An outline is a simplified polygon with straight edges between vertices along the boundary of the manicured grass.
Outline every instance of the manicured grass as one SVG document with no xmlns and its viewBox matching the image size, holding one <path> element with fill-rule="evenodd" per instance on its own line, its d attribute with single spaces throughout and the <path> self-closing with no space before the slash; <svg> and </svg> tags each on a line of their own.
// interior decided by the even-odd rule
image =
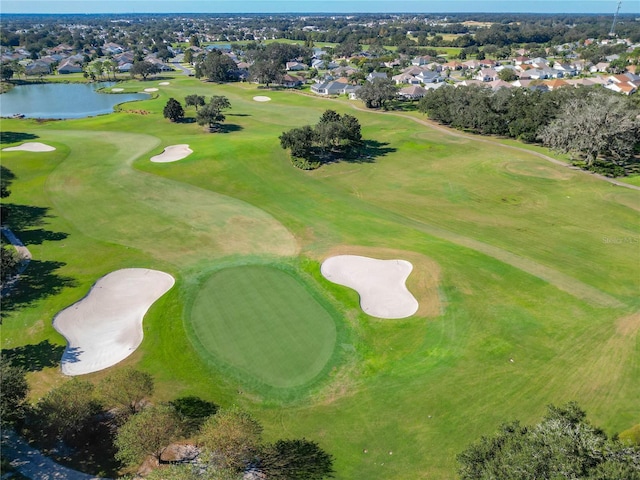
<svg viewBox="0 0 640 480">
<path fill-rule="evenodd" d="M 299 279 L 292 273 L 270 266 L 242 266 L 222 270 L 213 274 L 202 286 L 196 297 L 190 317 L 194 340 L 208 359 L 228 365 L 243 380 L 254 386 L 262 384 L 280 389 L 300 386 L 310 382 L 322 371 L 333 354 L 336 338 L 336 328 L 334 320 L 321 304 L 313 298 Z"/>
<path fill-rule="evenodd" d="M 22 294 L 3 302 L 2 348 L 9 349 L 30 345 L 39 358 L 50 358 L 65 341 L 50 327 L 53 314 L 79 299 L 100 276 L 121 267 L 155 267 L 176 276 L 177 285 L 150 310 L 144 321 L 144 342 L 126 362 L 154 374 L 158 401 L 194 394 L 223 405 L 240 404 L 263 422 L 267 439 L 303 437 L 316 440 L 336 457 L 337 478 L 400 479 L 412 478 L 449 479 L 455 476 L 455 455 L 469 442 L 495 430 L 501 422 L 519 417 L 525 424 L 539 419 L 547 404 L 578 400 L 594 423 L 613 433 L 637 424 L 640 369 L 638 340 L 639 280 L 636 269 L 640 260 L 638 216 L 639 192 L 615 186 L 492 139 L 462 136 L 394 114 L 357 110 L 359 102 L 328 100 L 288 91 L 265 90 L 249 84 L 217 85 L 174 74 L 155 98 L 126 105 L 125 109 L 145 111 L 149 114 L 117 113 L 93 118 L 55 122 L 3 119 L 2 132 L 22 132 L 59 149 L 50 153 L 2 152 L 2 163 L 16 174 L 8 202 L 24 215 L 13 227 L 35 255 Z M 272 389 L 254 380 L 265 372 L 240 372 L 231 348 L 222 362 L 213 361 L 191 343 L 191 309 L 208 280 L 225 271 L 241 282 L 243 268 L 252 265 L 288 265 L 322 308 L 336 309 L 336 348 L 318 374 L 299 387 Z M 341 246 L 362 246 L 371 251 L 415 252 L 439 266 L 441 315 L 393 321 L 375 320 L 360 312 L 357 293 L 324 280 L 319 272 L 319 262 Z M 338 162 L 308 173 L 293 168 L 277 139 L 284 130 L 316 122 L 327 107 L 359 117 L 372 157 L 359 162 Z M 194 123 L 173 124 L 162 118 L 162 109 L 169 96 L 181 100 L 188 94 L 227 95 L 231 102 L 225 133 L 210 134 Z M 62 380 L 54 361 L 29 374 L 35 398 Z M 153 164 L 148 159 L 168 145 L 188 143 L 195 153 L 177 163 Z M 135 91 L 158 83 L 128 81 L 118 85 Z M 255 103 L 254 95 L 268 95 L 272 102 Z M 238 304 L 240 291 L 227 294 Z M 86 377 L 98 380 L 105 372 Z"/>
</svg>

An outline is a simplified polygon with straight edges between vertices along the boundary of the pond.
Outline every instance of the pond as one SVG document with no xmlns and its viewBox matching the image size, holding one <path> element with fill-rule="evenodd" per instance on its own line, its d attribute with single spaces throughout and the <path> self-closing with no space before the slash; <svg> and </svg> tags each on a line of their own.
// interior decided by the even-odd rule
<svg viewBox="0 0 640 480">
<path fill-rule="evenodd" d="M 88 84 L 62 84 L 52 83 L 16 86 L 8 92 L 0 95 L 0 116 L 5 117 L 20 115 L 30 118 L 65 119 L 86 117 L 109 113 L 113 112 L 113 107 L 118 104 L 130 101 L 148 99 L 149 95 L 144 93 L 124 94 L 111 94 L 97 93 L 98 89 L 111 86 L 114 82 L 103 82 Z"/>
</svg>

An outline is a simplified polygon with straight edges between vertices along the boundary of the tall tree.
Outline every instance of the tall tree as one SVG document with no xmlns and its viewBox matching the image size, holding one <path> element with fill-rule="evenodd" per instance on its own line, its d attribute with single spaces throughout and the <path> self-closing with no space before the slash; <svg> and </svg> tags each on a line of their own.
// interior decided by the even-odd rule
<svg viewBox="0 0 640 480">
<path fill-rule="evenodd" d="M 284 74 L 284 67 L 272 60 L 257 60 L 250 68 L 250 74 L 253 79 L 259 83 L 264 83 L 268 88 L 271 83 L 276 83 L 280 81 Z"/>
<path fill-rule="evenodd" d="M 356 96 L 364 102 L 367 108 L 386 108 L 387 103 L 397 97 L 397 90 L 394 83 L 391 79 L 376 78 L 371 82 L 367 82 L 356 92 Z"/>
<path fill-rule="evenodd" d="M 185 97 L 185 104 L 187 107 L 192 106 L 194 106 L 197 112 L 199 106 L 201 106 L 205 105 L 205 97 L 200 95 L 194 94 L 190 94 Z"/>
<path fill-rule="evenodd" d="M 116 458 L 129 466 L 139 465 L 148 456 L 152 456 L 159 462 L 160 457 L 167 446 L 180 437 L 182 431 L 180 419 L 173 407 L 164 405 L 149 407 L 134 415 L 118 430 L 115 441 L 115 445 L 117 449 Z"/>
<path fill-rule="evenodd" d="M 90 382 L 73 378 L 50 391 L 40 400 L 36 406 L 37 415 L 43 425 L 55 435 L 61 438 L 66 437 L 72 437 L 86 427 L 90 418 L 99 412 L 101 408 L 94 395 L 94 385 Z"/>
<path fill-rule="evenodd" d="M 581 480 L 610 479 L 640 480 L 640 450 L 609 439 L 603 431 L 593 426 L 587 421 L 585 412 L 575 403 L 569 403 L 560 407 L 550 406 L 544 420 L 533 426 L 522 426 L 517 421 L 503 425 L 498 432 L 491 436 L 483 438 L 471 445 L 457 457 L 460 467 L 459 473 L 462 480 L 502 480 L 570 479 Z M 625 473 L 621 476 L 611 476 L 612 472 Z"/>
<path fill-rule="evenodd" d="M 4 356 L 0 356 L 0 424 L 4 427 L 10 427 L 24 416 L 26 405 L 26 399 L 29 389 L 25 374 L 25 370 L 19 367 L 13 366 Z"/>
<path fill-rule="evenodd" d="M 155 74 L 160 72 L 160 68 L 155 64 L 151 62 L 144 60 L 139 61 L 134 61 L 130 70 L 130 74 L 133 78 L 137 75 L 141 76 L 143 80 L 146 80 L 149 75 Z"/>
<path fill-rule="evenodd" d="M 173 98 L 169 98 L 163 110 L 163 116 L 173 122 L 179 121 L 180 119 L 184 118 L 185 113 L 183 108 L 179 101 L 178 101 Z"/>
<path fill-rule="evenodd" d="M 222 111 L 231 107 L 230 103 L 227 97 L 221 96 L 213 96 L 209 103 L 200 108 L 197 114 L 196 120 L 199 125 L 208 125 L 209 129 L 217 129 L 220 123 L 224 122 L 226 118 Z"/>
<path fill-rule="evenodd" d="M 236 63 L 229 57 L 218 50 L 213 50 L 206 55 L 196 66 L 196 70 L 195 75 L 197 78 L 206 77 L 208 81 L 217 82 L 221 83 L 236 80 L 238 79 L 238 69 Z"/>
<path fill-rule="evenodd" d="M 262 426 L 248 413 L 235 407 L 220 410 L 203 424 L 200 433 L 200 444 L 210 452 L 212 462 L 225 468 L 229 468 L 238 471 L 245 469 L 250 463 L 254 461 L 259 450 L 262 432 Z"/>
<path fill-rule="evenodd" d="M 137 370 L 131 367 L 127 367 L 115 371 L 107 376 L 98 384 L 97 391 L 106 406 L 110 408 L 116 408 L 122 412 L 127 416 L 137 413 L 142 409 L 144 400 L 152 396 L 154 391 L 154 384 L 152 376 L 148 373 Z"/>
<path fill-rule="evenodd" d="M 639 143 L 640 135 L 640 122 L 638 118 L 639 110 L 631 106 L 623 97 L 600 90 L 594 90 L 586 93 L 585 97 L 573 99 L 566 104 L 557 118 L 539 132 L 539 138 L 545 145 L 560 152 L 576 154 L 584 158 L 589 167 L 600 156 L 615 163 L 626 160 L 633 155 L 635 145 Z"/>
</svg>

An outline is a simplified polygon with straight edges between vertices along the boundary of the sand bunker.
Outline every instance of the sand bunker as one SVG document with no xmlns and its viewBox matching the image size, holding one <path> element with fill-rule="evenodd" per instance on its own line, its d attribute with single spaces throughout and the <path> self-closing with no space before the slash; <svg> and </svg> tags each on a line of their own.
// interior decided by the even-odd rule
<svg viewBox="0 0 640 480">
<path fill-rule="evenodd" d="M 39 142 L 27 142 L 18 146 L 5 148 L 1 151 L 18 151 L 41 152 L 45 152 L 57 150 L 53 147 Z"/>
<path fill-rule="evenodd" d="M 165 163 L 177 161 L 182 159 L 193 153 L 188 144 L 180 144 L 178 145 L 169 146 L 164 149 L 163 153 L 155 156 L 151 157 L 150 161 L 157 163 Z"/>
<path fill-rule="evenodd" d="M 124 88 L 120 88 L 118 87 L 116 88 L 112 88 L 111 91 L 114 92 L 120 92 L 124 91 Z"/>
<path fill-rule="evenodd" d="M 266 96 L 254 96 L 253 99 L 254 101 L 261 102 L 267 102 L 271 100 L 271 98 Z"/>
<path fill-rule="evenodd" d="M 160 89 L 153 87 L 149 88 L 145 88 L 144 91 L 145 92 L 156 92 Z"/>
<path fill-rule="evenodd" d="M 352 288 L 359 293 L 361 308 L 367 314 L 375 317 L 393 319 L 409 317 L 418 311 L 419 304 L 406 287 L 405 282 L 413 268 L 412 264 L 404 260 L 381 260 L 355 255 L 339 255 L 327 259 L 322 263 L 321 270 L 323 276 L 332 282 Z"/>
<path fill-rule="evenodd" d="M 166 82 L 167 81 L 163 82 L 159 82 L 160 87 L 161 86 L 165 86 L 170 85 L 170 82 Z"/>
<path fill-rule="evenodd" d="M 86 297 L 57 314 L 53 322 L 54 328 L 66 338 L 68 345 L 63 354 L 61 363 L 62 373 L 69 375 L 79 375 L 95 372 L 112 366 L 123 360 L 134 352 L 143 340 L 142 320 L 145 314 L 152 304 L 169 290 L 175 282 L 172 276 L 161 271 L 138 268 L 118 270 L 104 276 L 95 283 Z"/>
</svg>

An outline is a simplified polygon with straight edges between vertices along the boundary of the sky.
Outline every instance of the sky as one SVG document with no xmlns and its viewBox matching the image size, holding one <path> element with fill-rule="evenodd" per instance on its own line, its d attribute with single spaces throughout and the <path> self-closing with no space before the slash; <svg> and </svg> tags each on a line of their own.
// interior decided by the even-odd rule
<svg viewBox="0 0 640 480">
<path fill-rule="evenodd" d="M 602 13 L 614 15 L 619 0 L 447 0 L 260 0 L 153 0 L 9 0 L 0 0 L 0 14 L 19 13 L 210 13 L 433 13 L 483 12 L 496 13 L 506 12 L 521 13 Z M 640 0 L 623 0 L 620 14 L 640 13 Z"/>
</svg>

